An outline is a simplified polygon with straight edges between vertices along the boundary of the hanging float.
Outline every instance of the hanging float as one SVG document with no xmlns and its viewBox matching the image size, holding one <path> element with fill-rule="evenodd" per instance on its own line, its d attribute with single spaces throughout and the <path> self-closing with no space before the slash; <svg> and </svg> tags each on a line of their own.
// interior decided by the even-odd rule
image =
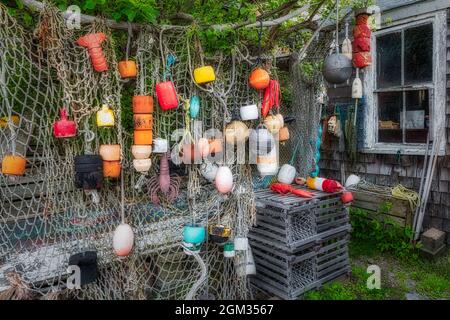
<svg viewBox="0 0 450 320">
<path fill-rule="evenodd" d="M 240 109 L 240 114 L 241 120 L 246 121 L 255 120 L 259 118 L 259 114 L 257 105 L 256 104 L 252 104 L 250 105 L 242 106 Z"/>
<path fill-rule="evenodd" d="M 97 121 L 97 126 L 100 127 L 113 127 L 115 124 L 115 120 L 114 111 L 107 105 L 105 103 L 97 113 L 96 117 Z"/>
<path fill-rule="evenodd" d="M 130 225 L 125 223 L 121 223 L 114 232 L 113 239 L 113 249 L 116 255 L 120 257 L 125 257 L 129 255 L 133 248 L 134 242 L 134 233 Z"/>
<path fill-rule="evenodd" d="M 368 21 L 370 14 L 365 10 L 360 10 L 355 12 L 356 20 L 356 24 L 353 30 L 353 34 L 354 38 L 353 43 L 353 64 L 356 68 L 361 69 L 371 65 L 372 64 L 371 45 L 371 37 L 372 33 Z"/>
<path fill-rule="evenodd" d="M 331 84 L 341 84 L 347 81 L 351 77 L 353 72 L 352 62 L 353 61 L 343 54 L 340 54 L 339 49 L 339 0 L 336 0 L 336 26 L 335 53 L 330 54 L 325 60 L 323 70 L 323 75 L 326 81 Z"/>
<path fill-rule="evenodd" d="M 74 157 L 75 171 L 75 187 L 86 190 L 100 190 L 103 186 L 103 161 L 100 155 L 82 155 Z"/>
<path fill-rule="evenodd" d="M 253 88 L 257 90 L 262 90 L 267 88 L 268 87 L 270 82 L 270 78 L 269 73 L 265 70 L 261 68 L 255 68 L 251 73 L 249 77 L 249 85 Z"/>
<path fill-rule="evenodd" d="M 7 175 L 18 176 L 22 176 L 25 174 L 26 168 L 26 164 L 27 162 L 25 158 L 19 155 L 7 155 L 3 157 L 2 162 L 2 174 Z"/>
<path fill-rule="evenodd" d="M 204 66 L 202 67 L 196 68 L 193 73 L 195 82 L 200 85 L 205 84 L 212 82 L 216 80 L 216 78 L 214 70 L 212 66 Z"/>
<path fill-rule="evenodd" d="M 103 33 L 97 33 L 93 34 L 89 34 L 82 37 L 77 40 L 76 43 L 81 46 L 87 48 L 94 70 L 98 72 L 104 72 L 108 70 L 108 64 L 105 56 L 102 49 L 101 45 L 106 39 L 106 35 Z"/>
<path fill-rule="evenodd" d="M 67 113 L 66 109 L 62 108 L 60 111 L 60 120 L 56 121 L 53 126 L 53 133 L 55 138 L 68 138 L 75 137 L 77 133 L 77 127 L 75 122 L 73 121 L 68 120 Z"/>
<path fill-rule="evenodd" d="M 222 166 L 218 168 L 215 178 L 215 185 L 218 191 L 223 194 L 226 194 L 232 191 L 233 187 L 233 176 L 231 171 L 229 167 L 225 166 Z"/>
<path fill-rule="evenodd" d="M 200 252 L 202 245 L 206 238 L 206 232 L 205 227 L 198 224 L 188 224 L 188 225 L 184 226 L 183 231 L 183 244 L 187 250 L 184 250 L 186 254 L 190 254 L 192 252 Z"/>
</svg>

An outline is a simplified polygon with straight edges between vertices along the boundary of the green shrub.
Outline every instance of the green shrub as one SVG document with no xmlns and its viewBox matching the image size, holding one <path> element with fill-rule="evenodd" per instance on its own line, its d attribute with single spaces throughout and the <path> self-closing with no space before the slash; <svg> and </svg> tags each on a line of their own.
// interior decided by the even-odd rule
<svg viewBox="0 0 450 320">
<path fill-rule="evenodd" d="M 352 208 L 350 211 L 350 216 L 352 228 L 352 238 L 360 242 L 363 242 L 374 246 L 374 247 L 382 252 L 389 252 L 400 258 L 407 258 L 418 259 L 418 246 L 411 242 L 413 233 L 411 227 L 407 226 L 405 227 L 401 226 L 395 221 L 390 218 L 380 214 L 376 219 L 369 218 L 367 211 Z"/>
</svg>

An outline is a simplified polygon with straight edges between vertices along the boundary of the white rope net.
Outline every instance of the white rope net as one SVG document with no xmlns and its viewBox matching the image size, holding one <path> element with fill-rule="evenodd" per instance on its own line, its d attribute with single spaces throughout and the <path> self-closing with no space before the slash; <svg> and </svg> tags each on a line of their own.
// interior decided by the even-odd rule
<svg viewBox="0 0 450 320">
<path fill-rule="evenodd" d="M 253 188 L 262 184 L 250 165 L 231 164 L 235 187 L 229 195 L 223 196 L 200 175 L 200 165 L 170 166 L 171 191 L 177 196 L 174 201 L 160 192 L 158 178 L 161 155 L 152 154 L 152 167 L 146 176 L 133 169 L 131 149 L 133 139 L 129 128 L 124 128 L 132 103 L 123 103 L 123 91 L 131 88 L 135 95 L 154 95 L 156 83 L 171 78 L 182 102 L 194 95 L 200 96 L 201 106 L 199 118 L 204 130 L 217 129 L 223 132 L 225 125 L 238 116 L 240 106 L 261 102 L 262 97 L 248 85 L 248 76 L 254 66 L 244 45 L 235 47 L 230 55 L 221 54 L 207 58 L 203 53 L 194 29 L 181 27 L 163 28 L 148 27 L 133 33 L 126 56 L 135 57 L 138 68 L 137 80 L 121 80 L 117 70 L 117 46 L 108 27 L 100 20 L 79 30 L 69 30 L 59 11 L 47 3 L 33 34 L 29 33 L 8 14 L 6 7 L 0 4 L 0 160 L 9 155 L 19 155 L 28 159 L 25 176 L 0 175 L 0 299 L 244 299 L 252 297 L 245 273 L 246 251 L 236 251 L 235 258 L 224 258 L 223 248 L 211 241 L 203 245 L 200 254 L 187 255 L 182 248 L 182 229 L 187 223 L 220 224 L 232 228 L 232 237 L 244 237 L 255 220 L 255 204 Z M 282 115 L 293 115 L 297 122 L 289 126 L 291 139 L 280 146 L 280 164 L 289 162 L 296 147 L 300 150 L 294 159 L 300 174 L 306 176 L 313 168 L 315 151 L 310 141 L 315 141 L 321 108 L 316 99 L 322 81 L 318 64 L 329 48 L 329 39 L 315 39 L 301 63 L 312 64 L 314 71 L 308 80 L 303 77 L 298 61 L 291 67 L 290 74 L 294 102 L 290 108 L 281 107 Z M 98 154 L 101 144 L 121 144 L 122 179 L 106 179 L 96 204 L 88 193 L 74 187 L 74 156 L 91 153 Z M 69 260 L 73 254 L 95 250 L 98 257 L 98 278 L 77 291 L 66 288 Z M 194 135 L 194 122 L 189 120 L 182 104 L 175 110 L 161 111 L 155 98 L 153 136 L 170 140 L 173 131 L 182 128 L 186 139 Z M 94 71 L 86 49 L 74 43 L 81 35 L 103 31 L 108 36 L 102 47 L 109 65 L 109 71 L 100 73 Z M 133 251 L 125 258 L 119 258 L 113 253 L 112 240 L 113 232 L 123 220 L 132 226 L 135 238 Z M 78 137 L 69 139 L 54 139 L 51 127 L 63 106 L 70 117 L 77 122 Z M 212 64 L 217 80 L 205 86 L 197 86 L 192 77 L 194 68 Z M 117 120 L 114 128 L 99 128 L 96 124 L 96 114 L 105 103 L 114 111 Z M 275 60 L 266 62 L 272 66 L 272 77 L 277 78 Z M 166 68 L 169 55 L 176 61 L 171 68 Z M 255 127 L 260 122 L 256 121 L 248 126 Z"/>
<path fill-rule="evenodd" d="M 57 8 L 47 5 L 43 11 L 33 34 L 27 33 L 7 12 L 6 7 L 0 4 L 0 119 L 0 160 L 12 153 L 27 158 L 26 175 L 18 177 L 0 174 L 0 294 L 2 298 L 83 299 L 183 299 L 188 298 L 243 299 L 249 297 L 246 276 L 237 272 L 237 265 L 242 263 L 244 253 L 237 253 L 235 258 L 225 259 L 221 247 L 213 243 L 205 244 L 199 256 L 184 254 L 181 242 L 183 225 L 192 221 L 206 225 L 217 221 L 232 228 L 234 235 L 245 236 L 254 220 L 255 213 L 251 168 L 247 165 L 232 165 L 236 187 L 234 192 L 225 198 L 201 177 L 198 164 L 172 168 L 172 187 L 180 192 L 173 203 L 156 191 L 153 177 L 158 176 L 160 155 L 152 154 L 153 166 L 140 189 L 134 188 L 141 176 L 133 170 L 131 150 L 132 138 L 118 120 L 113 128 L 103 129 L 95 125 L 95 114 L 104 103 L 110 106 L 119 120 L 124 109 L 132 106 L 121 104 L 123 86 L 135 86 L 135 94 L 153 94 L 155 84 L 163 78 L 168 53 L 177 58 L 171 73 L 178 93 L 185 100 L 195 93 L 203 101 L 200 118 L 205 129 L 212 128 L 222 129 L 240 104 L 252 101 L 255 97 L 247 85 L 247 76 L 251 67 L 238 49 L 232 57 L 216 57 L 207 62 L 215 68 L 218 80 L 204 89 L 195 85 L 191 76 L 193 69 L 204 62 L 191 32 L 179 28 L 160 30 L 149 28 L 133 35 L 139 75 L 135 83 L 122 81 L 117 71 L 116 47 L 111 32 L 101 20 L 80 30 L 69 30 Z M 107 180 L 99 193 L 100 201 L 96 204 L 84 191 L 74 188 L 74 156 L 92 152 L 97 155 L 100 144 L 121 144 L 123 179 Z M 99 275 L 96 281 L 76 290 L 66 288 L 67 269 L 70 255 L 90 250 L 97 251 Z M 135 242 L 133 252 L 125 258 L 118 258 L 112 250 L 112 234 L 121 221 L 121 181 L 125 185 L 124 204 L 126 222 L 134 228 Z M 110 70 L 101 74 L 93 71 L 87 50 L 74 43 L 83 34 L 103 31 L 108 37 L 102 45 Z M 175 128 L 193 129 L 187 126 L 183 108 L 163 112 L 155 105 L 154 137 L 169 138 Z M 75 139 L 55 139 L 52 134 L 52 125 L 62 107 L 66 108 L 70 118 L 76 121 L 79 132 Z M 152 204 L 149 195 L 153 192 L 160 198 L 160 205 Z M 88 139 L 91 131 L 95 136 L 93 140 Z"/>
</svg>

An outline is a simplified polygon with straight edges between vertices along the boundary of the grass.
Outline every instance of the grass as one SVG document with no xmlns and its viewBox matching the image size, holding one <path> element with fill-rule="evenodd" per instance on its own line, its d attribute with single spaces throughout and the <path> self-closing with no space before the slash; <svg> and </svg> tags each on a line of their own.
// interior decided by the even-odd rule
<svg viewBox="0 0 450 320">
<path fill-rule="evenodd" d="M 421 258 L 417 259 L 406 259 L 397 257 L 393 254 L 380 252 L 373 244 L 367 242 L 352 240 L 350 247 L 350 257 L 352 268 L 352 272 L 351 276 L 344 280 L 334 282 L 324 285 L 321 289 L 306 293 L 303 299 L 310 300 L 405 300 L 407 293 L 416 293 L 423 299 L 450 299 L 450 251 L 443 257 L 433 262 Z M 368 289 L 366 283 L 369 276 L 366 272 L 368 265 L 376 265 L 380 266 L 381 272 L 381 289 Z"/>
</svg>

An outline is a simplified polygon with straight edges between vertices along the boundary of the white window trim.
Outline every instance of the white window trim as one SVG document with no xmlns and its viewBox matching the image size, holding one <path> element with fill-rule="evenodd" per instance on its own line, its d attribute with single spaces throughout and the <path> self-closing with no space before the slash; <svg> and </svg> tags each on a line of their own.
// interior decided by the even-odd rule
<svg viewBox="0 0 450 320">
<path fill-rule="evenodd" d="M 417 155 L 421 155 L 425 154 L 426 144 L 420 144 L 377 143 L 378 129 L 378 104 L 374 94 L 376 79 L 376 56 L 377 52 L 376 43 L 376 36 L 413 26 L 431 22 L 433 26 L 433 82 L 434 90 L 431 92 L 432 96 L 430 110 L 431 120 L 431 131 L 432 137 L 436 140 L 438 134 L 442 135 L 441 142 L 439 149 L 439 155 L 445 155 L 446 135 L 446 64 L 447 15 L 446 11 L 437 12 L 413 17 L 392 23 L 390 26 L 373 33 L 372 40 L 372 50 L 373 62 L 371 66 L 364 69 L 364 94 L 366 98 L 366 109 L 364 123 L 366 135 L 365 134 L 363 153 L 396 154 L 400 151 L 401 154 Z"/>
</svg>

